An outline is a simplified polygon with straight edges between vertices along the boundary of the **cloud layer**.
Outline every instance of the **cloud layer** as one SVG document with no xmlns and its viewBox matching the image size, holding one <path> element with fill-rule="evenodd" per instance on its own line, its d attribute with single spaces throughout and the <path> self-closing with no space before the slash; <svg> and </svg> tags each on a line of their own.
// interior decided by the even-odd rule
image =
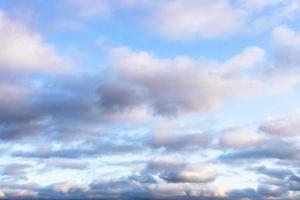
<svg viewBox="0 0 300 200">
<path fill-rule="evenodd" d="M 248 199 L 252 200 L 277 199 L 298 200 L 300 195 L 300 142 L 299 92 L 300 74 L 299 68 L 300 36 L 297 26 L 299 0 L 235 1 L 182 0 L 158 1 L 131 0 L 113 1 L 102 0 L 51 2 L 30 0 L 25 4 L 20 1 L 0 3 L 0 199 L 208 199 L 217 200 Z"/>
</svg>

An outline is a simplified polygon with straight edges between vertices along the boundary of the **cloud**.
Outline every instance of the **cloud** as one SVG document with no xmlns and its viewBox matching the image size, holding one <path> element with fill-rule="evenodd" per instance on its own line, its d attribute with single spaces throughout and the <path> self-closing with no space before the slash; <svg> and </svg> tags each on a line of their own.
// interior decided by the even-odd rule
<svg viewBox="0 0 300 200">
<path fill-rule="evenodd" d="M 26 171 L 33 166 L 30 165 L 28 164 L 10 164 L 3 167 L 2 171 L 1 175 L 8 176 L 13 176 L 26 174 Z"/>
<path fill-rule="evenodd" d="M 159 177 L 169 183 L 205 183 L 212 182 L 216 178 L 217 174 L 216 170 L 211 166 L 203 164 L 189 164 L 178 161 L 175 158 L 167 156 L 162 156 L 156 158 L 148 163 L 144 168 L 143 173 L 149 173 L 154 175 L 159 173 Z"/>
<path fill-rule="evenodd" d="M 281 118 L 274 118 L 276 119 L 271 119 L 267 120 L 260 125 L 262 126 L 259 127 L 261 131 L 272 136 L 285 137 L 291 137 L 300 135 L 300 127 L 299 120 L 295 119 Z"/>
<path fill-rule="evenodd" d="M 294 173 L 291 170 L 282 168 L 269 168 L 262 166 L 260 168 L 259 166 L 256 170 L 258 173 L 263 174 L 268 176 L 273 177 L 280 179 L 283 179 L 287 177 L 288 176 L 290 176 Z"/>
<path fill-rule="evenodd" d="M 284 47 L 299 47 L 300 43 L 300 39 L 299 34 L 295 31 L 286 26 L 282 26 L 284 25 L 276 27 L 273 31 L 272 34 L 272 36 L 273 42 L 277 45 Z"/>
<path fill-rule="evenodd" d="M 272 185 L 259 185 L 257 189 L 257 191 L 261 196 L 270 197 L 280 197 L 286 193 L 287 193 L 288 189 L 283 187 Z"/>
<path fill-rule="evenodd" d="M 290 160 L 299 160 L 299 157 L 296 152 L 300 150 L 299 149 L 294 143 L 281 141 L 268 141 L 270 142 L 265 142 L 259 146 L 254 147 L 242 150 L 233 151 L 233 152 L 225 153 L 219 157 L 221 158 L 219 159 L 226 161 L 243 160 L 260 159 L 258 160 L 265 159 L 269 159 Z"/>
<path fill-rule="evenodd" d="M 222 38 L 239 34 L 252 33 L 260 33 L 270 29 L 285 21 L 291 21 L 296 19 L 299 8 L 299 2 L 295 0 L 280 1 L 276 0 L 269 0 L 261 2 L 257 1 L 237 1 L 221 0 L 213 1 L 203 0 L 199 1 L 193 0 L 152 1 L 124 0 L 122 5 L 127 9 L 135 8 L 145 14 L 138 16 L 142 24 L 147 26 L 150 31 L 168 40 L 191 40 L 213 38 Z"/>
<path fill-rule="evenodd" d="M 288 194 L 287 196 L 288 189 L 285 187 L 273 185 L 258 185 L 257 189 L 250 188 L 236 189 L 229 191 L 228 194 L 229 198 L 240 199 L 250 199 L 257 200 L 269 198 L 272 199 L 272 198 L 279 199 L 297 199 L 295 198 L 289 198 Z"/>
<path fill-rule="evenodd" d="M 108 72 L 102 80 L 99 89 L 99 103 L 100 109 L 104 112 L 108 112 L 127 111 L 140 106 L 147 106 L 150 111 L 155 115 L 170 116 L 192 113 L 206 113 L 214 111 L 222 105 L 226 101 L 242 99 L 250 96 L 259 91 L 261 87 L 260 81 L 253 80 L 248 76 L 239 74 L 239 68 L 252 67 L 262 59 L 263 50 L 257 47 L 250 47 L 237 56 L 227 61 L 223 67 L 212 61 L 191 59 L 187 57 L 178 57 L 171 59 L 160 59 L 146 52 L 135 52 L 127 48 L 112 48 L 110 55 L 110 62 L 108 62 Z M 241 61 L 238 65 L 238 60 Z"/>
<path fill-rule="evenodd" d="M 274 73 L 279 73 L 284 72 L 288 74 L 289 74 L 291 80 L 289 81 L 293 81 L 299 83 L 299 55 L 298 57 L 300 50 L 300 33 L 292 29 L 285 25 L 275 27 L 272 33 L 271 41 L 273 45 L 275 53 L 274 57 L 275 63 L 274 70 L 273 68 Z"/>
<path fill-rule="evenodd" d="M 0 41 L 1 45 L 0 56 L 0 70 L 14 70 L 42 72 L 62 72 L 68 69 L 69 67 L 65 59 L 56 52 L 55 47 L 43 41 L 42 37 L 36 32 L 29 30 L 25 26 L 18 22 L 8 18 L 2 10 L 0 10 Z"/>
<path fill-rule="evenodd" d="M 0 10 L 0 41 L 1 45 L 0 56 L 0 108 L 1 112 L 0 117 L 0 140 L 13 140 L 26 138 L 30 136 L 35 136 L 49 128 L 48 123 L 51 118 L 48 114 L 43 111 L 39 110 L 37 100 L 42 92 L 45 88 L 41 87 L 49 80 L 51 75 L 57 75 L 57 79 L 62 78 L 63 74 L 69 74 L 71 68 L 67 60 L 64 56 L 59 55 L 55 47 L 45 42 L 42 36 L 37 32 L 32 30 L 23 23 L 9 17 L 8 14 Z"/>
<path fill-rule="evenodd" d="M 114 7 L 110 1 L 104 0 L 67 0 L 53 5 L 55 14 L 50 19 L 49 25 L 50 23 L 50 29 L 57 31 L 57 30 L 62 31 L 81 31 L 88 28 L 87 24 L 91 21 L 106 19 L 110 18 L 113 14 Z"/>
<path fill-rule="evenodd" d="M 254 129 L 250 128 L 235 128 L 233 129 L 225 130 L 220 139 L 220 145 L 227 148 L 235 148 L 240 149 L 252 147 L 257 145 L 263 142 L 264 138 L 264 136 Z"/>
<path fill-rule="evenodd" d="M 162 133 L 158 132 L 153 135 L 151 144 L 156 148 L 164 147 L 167 150 L 190 150 L 204 148 L 209 144 L 210 140 L 209 136 L 205 135 L 206 134 L 192 133 L 184 133 L 178 134 L 170 132 L 171 133 Z"/>
<path fill-rule="evenodd" d="M 53 184 L 50 186 L 53 191 L 60 193 L 67 193 L 72 192 L 78 190 L 85 191 L 88 189 L 85 186 L 77 183 L 74 183 L 74 181 L 65 181 L 67 182 L 57 183 Z"/>
<path fill-rule="evenodd" d="M 25 151 L 27 150 L 20 150 L 11 152 L 12 156 L 16 157 L 35 158 L 41 158 L 45 159 L 56 158 L 67 158 L 72 159 L 76 158 L 100 156 L 100 155 L 131 154 L 135 152 L 138 152 L 147 148 L 147 146 L 144 146 L 142 143 L 128 142 L 120 140 L 112 141 L 114 140 L 107 141 L 104 139 L 99 141 L 94 141 L 93 143 L 89 142 L 78 144 L 76 146 L 72 145 L 68 146 L 65 145 L 59 148 L 48 147 L 44 148 L 37 148 L 33 150 Z"/>
<path fill-rule="evenodd" d="M 0 18 L 0 37 L 4 40 L 0 52 L 0 142 L 3 159 L 20 161 L 15 163 L 1 166 L 0 198 L 5 196 L 9 199 L 44 198 L 71 199 L 75 198 L 120 199 L 230 199 L 248 198 L 252 199 L 285 198 L 288 192 L 300 190 L 299 177 L 293 170 L 300 159 L 298 140 L 299 124 L 297 119 L 281 118 L 269 119 L 253 126 L 239 126 L 231 128 L 215 127 L 211 123 L 207 123 L 208 130 L 192 126 L 189 122 L 197 124 L 217 115 L 209 115 L 228 103 L 237 102 L 267 93 L 275 87 L 288 84 L 289 88 L 299 83 L 298 66 L 299 33 L 285 26 L 276 27 L 272 34 L 272 41 L 275 46 L 277 59 L 269 62 L 265 50 L 255 46 L 246 48 L 225 61 L 220 61 L 182 56 L 163 58 L 145 51 L 135 51 L 127 47 L 109 47 L 107 62 L 104 70 L 93 75 L 85 75 L 80 72 L 55 75 L 63 68 L 67 70 L 68 66 L 64 57 L 59 55 L 55 47 L 47 43 L 40 34 L 1 13 Z M 174 35 L 169 35 L 168 30 L 164 30 L 163 34 L 174 39 L 189 37 L 217 37 L 228 34 L 234 34 L 242 24 L 233 20 L 240 11 L 227 1 L 175 1 L 148 3 L 151 8 L 162 5 L 155 11 L 158 17 L 164 12 L 176 16 L 172 19 L 167 16 L 159 21 L 149 13 L 149 19 L 156 23 L 175 23 L 170 20 L 177 20 L 179 27 L 169 27 Z M 106 1 L 74 1 L 76 5 L 68 5 L 81 8 L 75 18 L 84 23 L 99 17 L 104 13 L 110 15 L 111 9 L 106 7 Z M 32 184 L 31 180 L 43 180 L 48 173 L 57 171 L 76 174 L 81 170 L 96 177 L 94 181 L 84 184 L 73 181 L 46 184 L 42 181 L 38 184 Z M 232 183 L 234 190 L 228 192 L 218 181 L 227 178 L 231 170 L 240 171 L 241 176 L 248 176 L 250 185 L 256 182 L 257 188 L 236 189 L 237 182 Z M 261 3 L 250 1 L 241 7 L 247 9 L 259 10 L 276 6 L 278 2 L 270 1 Z M 121 158 L 125 160 L 143 156 L 143 161 L 137 164 L 133 161 L 120 162 L 114 165 L 101 159 Z M 179 21 L 218 10 L 211 15 L 194 22 L 196 26 Z M 283 161 L 287 164 L 289 168 L 253 167 L 264 163 L 275 164 Z M 222 20 L 216 20 L 229 13 L 231 15 L 217 27 Z M 34 166 L 44 166 L 42 175 Z M 114 171 L 114 167 L 129 170 L 125 172 Z M 246 171 L 245 164 L 252 170 L 250 176 Z M 105 167 L 94 169 L 103 161 Z M 24 161 L 35 164 L 16 164 Z M 107 175 L 106 170 L 114 172 Z M 197 24 L 204 19 L 204 24 Z M 175 122 L 168 124 L 168 120 Z M 243 161 L 242 165 L 235 165 Z M 162 33 L 158 26 L 158 32 Z"/>
<path fill-rule="evenodd" d="M 67 169 L 84 170 L 87 169 L 88 165 L 89 164 L 83 161 L 75 160 L 56 159 L 50 159 L 46 166 L 54 167 L 58 168 Z"/>
<path fill-rule="evenodd" d="M 236 9 L 227 1 L 206 1 L 208 0 L 201 1 L 189 0 L 187 1 L 179 0 L 167 1 L 162 3 L 158 3 L 152 10 L 148 20 L 152 27 L 158 27 L 158 29 L 153 29 L 153 31 L 157 31 L 166 38 L 176 39 L 187 38 L 209 38 L 237 32 L 243 25 L 243 21 L 238 19 L 244 18 L 244 13 L 240 10 Z M 218 19 L 225 19 L 221 21 Z"/>
<path fill-rule="evenodd" d="M 235 189 L 229 192 L 228 191 L 228 196 L 234 198 L 252 198 L 254 199 L 257 195 L 256 191 L 252 188 L 245 188 L 243 189 Z"/>
<path fill-rule="evenodd" d="M 0 192 L 0 198 L 5 198 L 5 193 L 1 191 Z"/>
<path fill-rule="evenodd" d="M 207 183 L 213 181 L 216 177 L 216 172 L 213 168 L 203 165 L 193 165 L 195 166 L 190 166 L 183 169 L 179 171 L 168 171 L 168 169 L 160 174 L 160 178 L 170 183 L 178 183 L 182 182 L 193 183 Z"/>
<path fill-rule="evenodd" d="M 289 177 L 289 182 L 290 180 L 289 184 L 289 187 L 291 191 L 300 191 L 300 177 L 295 175 L 293 175 Z"/>
<path fill-rule="evenodd" d="M 157 173 L 166 169 L 169 170 L 175 170 L 175 171 L 180 169 L 184 167 L 185 165 L 185 164 L 179 161 L 175 158 L 170 156 L 160 156 L 150 161 L 149 162 L 145 167 L 144 171 L 148 173 Z"/>
<path fill-rule="evenodd" d="M 199 130 L 199 128 L 192 128 L 188 126 L 183 126 L 173 120 L 162 120 L 161 122 L 156 124 L 153 128 L 149 137 L 148 142 L 152 148 L 163 148 L 167 151 L 193 151 L 199 149 L 204 149 L 210 144 L 211 140 L 211 136 L 208 134 L 203 132 L 203 130 Z"/>
</svg>

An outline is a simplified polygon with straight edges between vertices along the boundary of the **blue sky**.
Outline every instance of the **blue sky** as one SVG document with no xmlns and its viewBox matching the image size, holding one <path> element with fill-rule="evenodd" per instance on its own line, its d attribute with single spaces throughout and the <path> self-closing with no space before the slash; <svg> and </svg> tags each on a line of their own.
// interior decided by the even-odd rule
<svg viewBox="0 0 300 200">
<path fill-rule="evenodd" d="M 300 84 L 300 31 L 299 26 L 300 0 L 294 0 L 125 0 L 72 0 L 56 1 L 26 0 L 1 0 L 0 6 L 0 199 L 226 199 L 282 199 L 295 200 L 300 198 L 300 145 Z"/>
</svg>

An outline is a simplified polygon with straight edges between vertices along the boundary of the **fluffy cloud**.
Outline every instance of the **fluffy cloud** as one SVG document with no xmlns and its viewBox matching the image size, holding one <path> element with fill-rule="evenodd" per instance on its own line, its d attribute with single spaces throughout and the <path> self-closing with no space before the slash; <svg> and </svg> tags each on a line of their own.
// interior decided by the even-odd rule
<svg viewBox="0 0 300 200">
<path fill-rule="evenodd" d="M 290 170 L 282 168 L 267 168 L 263 166 L 259 167 L 255 170 L 259 173 L 262 174 L 272 177 L 274 177 L 279 179 L 283 179 L 287 177 L 288 176 L 294 175 L 292 174 L 294 173 Z"/>
<path fill-rule="evenodd" d="M 163 147 L 167 149 L 168 150 L 182 150 L 186 149 L 187 150 L 204 148 L 205 147 L 209 144 L 210 140 L 211 139 L 207 136 L 203 134 L 192 133 L 188 133 L 184 134 L 185 133 L 178 134 L 174 133 L 170 132 L 172 133 L 155 133 L 152 137 L 152 145 L 157 148 Z"/>
<path fill-rule="evenodd" d="M 147 164 L 143 172 L 145 173 L 158 174 L 160 178 L 170 183 L 205 183 L 213 181 L 216 177 L 217 173 L 215 169 L 211 166 L 203 164 L 188 164 L 177 161 L 175 158 L 166 156 L 162 156 L 164 157 L 159 157 L 153 160 Z"/>
<path fill-rule="evenodd" d="M 77 190 L 85 191 L 88 189 L 85 186 L 77 183 L 74 183 L 74 181 L 65 181 L 67 182 L 57 183 L 56 183 L 50 186 L 53 191 L 61 193 L 68 193 L 72 191 Z"/>
<path fill-rule="evenodd" d="M 105 76 L 99 89 L 100 98 L 99 105 L 102 110 L 107 112 L 122 111 L 141 106 L 147 106 L 154 115 L 161 115 L 168 116 L 187 113 L 206 113 L 216 110 L 224 101 L 241 99 L 259 91 L 261 85 L 258 81 L 250 79 L 247 75 L 244 76 L 239 73 L 240 68 L 251 67 L 262 59 L 263 50 L 257 47 L 250 47 L 245 50 L 239 55 L 227 61 L 223 66 L 211 61 L 203 60 L 194 60 L 187 57 L 177 57 L 173 59 L 160 59 L 146 52 L 135 52 L 127 48 L 113 48 L 110 54 L 109 71 Z"/>
<path fill-rule="evenodd" d="M 48 116 L 38 110 L 35 103 L 38 93 L 42 90 L 40 86 L 46 81 L 47 75 L 55 73 L 61 75 L 61 72 L 65 72 L 70 69 L 69 65 L 64 57 L 59 55 L 53 46 L 45 42 L 40 34 L 29 29 L 24 24 L 10 18 L 0 9 L 0 40 L 1 44 L 0 55 L 0 69 L 1 73 L 0 86 L 0 107 L 1 111 L 0 118 L 0 138 L 3 140 L 11 140 L 36 135 L 47 124 Z M 35 77 L 38 74 L 43 75 L 45 79 Z"/>
<path fill-rule="evenodd" d="M 142 16 L 143 24 L 147 23 L 151 30 L 161 36 L 168 39 L 183 40 L 188 40 L 208 38 L 218 38 L 241 33 L 249 32 L 253 33 L 265 31 L 279 24 L 285 20 L 291 20 L 296 18 L 299 7 L 299 2 L 295 0 L 280 1 L 276 0 L 258 1 L 237 1 L 221 0 L 213 1 L 203 0 L 199 1 L 193 0 L 154 1 L 152 1 L 124 0 L 122 4 L 126 7 L 140 8 L 145 14 Z"/>
<path fill-rule="evenodd" d="M 280 118 L 278 119 L 270 119 L 261 124 L 260 128 L 261 130 L 262 131 L 272 136 L 286 137 L 299 136 L 300 134 L 300 125 L 299 120 L 295 119 Z"/>
<path fill-rule="evenodd" d="M 51 159 L 47 164 L 47 166 L 65 169 L 69 169 L 82 170 L 86 169 L 88 166 L 88 164 L 86 162 L 75 160 L 56 159 Z"/>
<path fill-rule="evenodd" d="M 156 124 L 156 125 L 153 129 L 148 143 L 154 148 L 164 148 L 168 151 L 185 151 L 183 150 L 191 151 L 206 148 L 210 144 L 211 140 L 211 136 L 196 128 L 192 129 L 187 126 L 182 126 L 173 120 L 164 120 L 161 122 Z"/>
<path fill-rule="evenodd" d="M 57 54 L 55 47 L 44 42 L 41 36 L 37 33 L 27 29 L 24 25 L 10 19 L 0 10 L 0 41 L 1 45 L 0 54 L 0 67 L 1 71 L 6 70 L 31 70 L 41 72 L 50 72 L 52 71 L 61 72 L 67 69 L 68 66 L 64 58 Z"/>
<path fill-rule="evenodd" d="M 220 159 L 225 161 L 248 160 L 263 159 L 267 159 L 292 160 L 298 160 L 300 159 L 299 155 L 297 155 L 298 150 L 299 152 L 299 147 L 295 144 L 290 142 L 278 141 L 273 141 L 271 140 L 260 145 L 246 149 L 234 151 L 233 152 L 225 153 L 219 157 L 221 158 Z"/>
<path fill-rule="evenodd" d="M 23 174 L 27 172 L 25 171 L 29 168 L 32 167 L 31 165 L 27 164 L 9 164 L 11 165 L 6 165 L 2 170 L 2 175 L 6 176 L 23 175 Z"/>
<path fill-rule="evenodd" d="M 250 128 L 237 128 L 235 129 L 231 129 L 227 130 L 223 133 L 221 138 L 220 140 L 220 144 L 225 147 L 230 148 L 237 148 L 241 149 L 242 148 L 246 148 L 255 146 L 263 141 L 264 137 L 264 136 L 257 131 Z"/>
<path fill-rule="evenodd" d="M 244 17 L 244 13 L 240 10 L 233 8 L 228 1 L 206 1 L 208 0 L 201 1 L 189 0 L 187 1 L 179 0 L 171 1 L 160 3 L 159 2 L 151 12 L 149 22 L 154 27 L 158 27 L 155 31 L 159 31 L 159 33 L 168 38 L 177 39 L 190 37 L 193 38 L 197 38 L 201 37 L 208 38 L 235 32 L 243 26 L 243 21 L 239 20 Z"/>
<path fill-rule="evenodd" d="M 276 62 L 276 67 L 282 71 L 283 70 L 293 72 L 291 73 L 299 72 L 299 57 L 298 57 L 300 50 L 300 34 L 296 31 L 286 26 L 279 26 L 274 29 L 272 33 L 272 41 L 275 47 L 276 52 L 275 57 Z"/>
<path fill-rule="evenodd" d="M 185 168 L 180 171 L 164 171 L 164 172 L 160 174 L 160 178 L 163 179 L 168 182 L 174 183 L 181 182 L 200 183 L 205 183 L 213 181 L 216 177 L 216 172 L 213 168 L 203 165 L 193 165 L 195 166 L 190 166 Z"/>
</svg>

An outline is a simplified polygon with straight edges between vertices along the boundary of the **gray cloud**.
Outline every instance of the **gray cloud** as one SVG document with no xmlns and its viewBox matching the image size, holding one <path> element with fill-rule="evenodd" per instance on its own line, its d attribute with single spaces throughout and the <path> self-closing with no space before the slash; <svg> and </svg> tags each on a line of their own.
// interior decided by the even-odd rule
<svg viewBox="0 0 300 200">
<path fill-rule="evenodd" d="M 287 26 L 278 26 L 273 30 L 272 35 L 272 42 L 275 48 L 275 52 L 276 52 L 275 56 L 276 66 L 279 70 L 283 70 L 288 71 L 293 73 L 298 72 L 299 72 L 299 57 L 296 55 L 299 55 L 300 49 L 300 33 L 292 29 Z"/>
<path fill-rule="evenodd" d="M 288 188 L 282 187 L 271 185 L 259 185 L 257 189 L 257 193 L 261 195 L 261 196 L 268 197 L 280 197 L 287 193 L 288 192 Z"/>
<path fill-rule="evenodd" d="M 95 144 L 84 144 L 71 147 L 65 147 L 58 149 L 46 148 L 38 149 L 31 151 L 14 151 L 10 154 L 15 157 L 40 158 L 48 159 L 51 158 L 73 158 L 90 157 L 102 155 L 123 154 L 131 154 L 135 152 L 138 152 L 145 149 L 145 146 L 141 144 L 131 143 L 106 142 L 99 142 Z"/>
<path fill-rule="evenodd" d="M 285 137 L 289 137 L 296 136 L 300 135 L 300 129 L 299 120 L 295 119 L 291 119 L 284 118 L 280 119 L 271 119 L 266 121 L 259 126 L 260 130 L 263 131 L 263 132 L 273 136 Z"/>
<path fill-rule="evenodd" d="M 102 111 L 111 112 L 129 110 L 141 106 L 145 106 L 149 108 L 154 115 L 173 116 L 173 115 L 191 113 L 206 113 L 216 110 L 224 101 L 242 99 L 260 90 L 260 83 L 251 79 L 246 75 L 242 77 L 239 73 L 239 69 L 252 67 L 263 59 L 264 54 L 263 50 L 257 47 L 251 47 L 246 49 L 238 55 L 230 59 L 221 66 L 211 61 L 199 60 L 195 60 L 185 57 L 178 57 L 174 59 L 160 59 L 146 52 L 135 52 L 127 48 L 112 48 L 110 54 L 111 58 L 108 64 L 108 71 L 101 83 L 99 90 L 99 105 Z"/>
<path fill-rule="evenodd" d="M 288 176 L 290 176 L 294 173 L 291 170 L 283 168 L 277 168 L 273 169 L 271 168 L 267 168 L 263 166 L 262 167 L 258 167 L 256 170 L 258 173 L 267 175 L 268 176 L 274 177 L 279 179 L 283 179 L 287 177 Z"/>
<path fill-rule="evenodd" d="M 26 172 L 30 167 L 31 169 L 32 165 L 26 164 L 8 164 L 10 165 L 5 165 L 1 171 L 2 171 L 1 175 L 8 176 L 13 176 L 22 175 L 26 174 Z"/>
<path fill-rule="evenodd" d="M 244 160 L 251 159 L 269 159 L 290 160 L 299 160 L 299 155 L 298 157 L 297 153 L 300 149 L 292 143 L 285 142 L 279 141 L 281 142 L 275 141 L 275 142 L 271 141 L 271 142 L 264 143 L 263 145 L 243 150 L 239 150 L 227 153 L 222 154 L 219 158 L 224 161 Z"/>
<path fill-rule="evenodd" d="M 221 136 L 219 140 L 219 145 L 225 148 L 240 149 L 245 149 L 250 147 L 254 147 L 260 145 L 265 140 L 264 136 L 260 133 L 254 128 L 244 127 L 240 127 L 236 128 L 232 128 L 228 129 L 222 131 Z"/>
<path fill-rule="evenodd" d="M 66 169 L 84 170 L 87 169 L 88 165 L 88 163 L 83 161 L 77 160 L 55 159 L 50 159 L 47 163 L 46 167 L 52 167 Z"/>
<path fill-rule="evenodd" d="M 148 163 L 142 173 L 159 174 L 160 178 L 170 183 L 185 183 L 183 182 L 190 183 L 203 183 L 212 182 L 216 178 L 217 174 L 216 170 L 211 166 L 203 164 L 191 164 L 183 163 L 178 161 L 174 158 L 166 156 L 163 157 L 159 157 L 153 160 Z"/>
</svg>

